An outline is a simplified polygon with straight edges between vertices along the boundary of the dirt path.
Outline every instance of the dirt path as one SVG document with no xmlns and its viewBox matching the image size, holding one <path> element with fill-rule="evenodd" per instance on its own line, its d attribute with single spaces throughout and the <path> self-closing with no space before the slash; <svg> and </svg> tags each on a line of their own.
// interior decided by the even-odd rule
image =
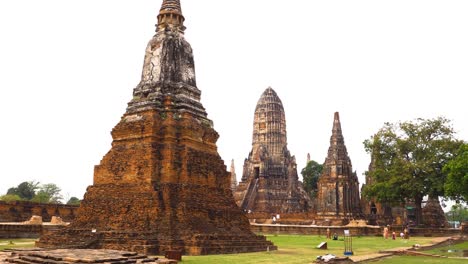
<svg viewBox="0 0 468 264">
<path fill-rule="evenodd" d="M 355 262 L 360 262 L 378 259 L 394 255 L 395 252 L 400 252 L 409 250 L 413 249 L 413 245 L 412 245 L 408 247 L 401 247 L 385 250 L 384 252 L 380 253 L 371 254 L 362 256 L 351 256 L 350 259 L 351 259 Z M 422 244 L 421 247 L 434 245 L 445 242 L 451 239 L 453 239 L 453 237 L 434 237 L 430 243 Z"/>
</svg>

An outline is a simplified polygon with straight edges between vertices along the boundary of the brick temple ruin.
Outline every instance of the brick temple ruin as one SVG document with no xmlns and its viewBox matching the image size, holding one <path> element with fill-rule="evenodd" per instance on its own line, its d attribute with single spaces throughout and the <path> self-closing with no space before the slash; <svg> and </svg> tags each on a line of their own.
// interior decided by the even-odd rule
<svg viewBox="0 0 468 264">
<path fill-rule="evenodd" d="M 416 207 L 413 201 L 408 200 L 404 203 L 398 205 L 387 203 L 378 202 L 375 198 L 367 198 L 363 196 L 361 198 L 361 207 L 366 219 L 370 225 L 387 225 L 407 225 L 412 223 L 416 223 Z M 446 228 L 450 226 L 441 205 L 438 197 L 429 196 L 422 209 L 422 223 L 425 227 L 432 228 Z M 367 187 L 377 183 L 376 179 L 370 177 L 369 173 L 366 173 L 365 182 L 362 187 L 361 191 Z M 370 172 L 375 170 L 375 159 L 373 155 L 371 155 L 371 160 L 368 171 Z"/>
<path fill-rule="evenodd" d="M 340 122 L 339 113 L 335 112 L 331 137 L 327 156 L 324 163 L 323 170 L 318 182 L 317 209 L 317 218 L 328 221 L 329 224 L 345 224 L 352 219 L 360 219 L 362 216 L 360 204 L 359 185 L 358 179 L 356 173 L 352 169 L 352 164 L 346 148 Z"/>
<path fill-rule="evenodd" d="M 191 255 L 264 251 L 277 249 L 274 245 L 266 239 L 251 232 L 248 219 L 234 201 L 231 191 L 231 177 L 217 151 L 216 142 L 219 136 L 200 101 L 201 92 L 196 85 L 194 62 L 191 45 L 184 38 L 184 21 L 179 0 L 164 0 L 158 16 L 156 33 L 147 46 L 141 81 L 133 91 L 133 97 L 120 121 L 112 131 L 112 147 L 95 168 L 93 185 L 88 187 L 75 220 L 67 229 L 46 231 L 37 243 L 40 248 L 96 248 L 135 251 L 147 254 L 162 254 L 169 250 L 178 250 Z"/>
<path fill-rule="evenodd" d="M 257 104 L 254 115 L 253 134 L 252 149 L 244 163 L 243 175 L 235 192 L 234 196 L 239 207 L 248 212 L 257 212 L 277 214 L 282 213 L 291 213 L 306 212 L 309 210 L 311 201 L 303 189 L 302 184 L 298 179 L 295 157 L 291 155 L 287 147 L 286 122 L 284 109 L 281 101 L 277 94 L 272 88 L 267 88 L 261 96 Z"/>
</svg>

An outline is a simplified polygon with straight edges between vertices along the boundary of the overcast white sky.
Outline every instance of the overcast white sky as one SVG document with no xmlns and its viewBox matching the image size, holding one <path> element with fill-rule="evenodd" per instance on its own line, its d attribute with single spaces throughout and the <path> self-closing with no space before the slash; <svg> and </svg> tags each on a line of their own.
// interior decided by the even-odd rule
<svg viewBox="0 0 468 264">
<path fill-rule="evenodd" d="M 202 92 L 202 101 L 220 136 L 218 143 L 219 152 L 228 167 L 231 159 L 235 159 L 237 175 L 240 180 L 244 160 L 250 151 L 254 108 L 262 92 L 271 85 L 282 99 L 286 114 L 289 149 L 297 159 L 299 171 L 304 167 L 308 152 L 315 161 L 324 162 L 328 147 L 334 112 L 339 110 L 347 149 L 361 182 L 370 160 L 361 143 L 381 128 L 383 123 L 444 116 L 451 119 L 460 139 L 468 140 L 467 101 L 465 94 L 468 86 L 468 1 L 397 1 L 231 0 L 181 0 L 186 20 L 186 37 L 194 49 L 198 87 Z M 154 34 L 154 25 L 162 0 L 75 0 L 2 0 L 0 4 L 0 109 L 1 115 L 0 140 L 0 194 L 24 181 L 36 180 L 42 183 L 55 183 L 63 189 L 64 196 L 82 197 L 87 186 L 92 184 L 93 168 L 111 147 L 111 130 L 118 122 L 132 96 L 132 89 L 139 83 L 146 44 Z"/>
</svg>

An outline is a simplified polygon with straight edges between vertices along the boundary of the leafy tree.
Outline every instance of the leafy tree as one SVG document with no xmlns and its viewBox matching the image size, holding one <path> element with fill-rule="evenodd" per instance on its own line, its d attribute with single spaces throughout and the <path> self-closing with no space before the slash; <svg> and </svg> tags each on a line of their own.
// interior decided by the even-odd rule
<svg viewBox="0 0 468 264">
<path fill-rule="evenodd" d="M 61 194 L 60 195 L 61 190 L 58 186 L 52 183 L 48 183 L 50 184 L 45 184 L 41 185 L 38 192 L 37 193 L 31 201 L 43 203 L 56 203 L 54 204 L 60 203 L 63 198 Z"/>
<path fill-rule="evenodd" d="M 452 206 L 450 211 L 445 213 L 447 219 L 451 221 L 457 221 L 461 222 L 468 221 L 468 207 L 463 205 L 459 203 Z"/>
<path fill-rule="evenodd" d="M 10 201 L 18 201 L 23 200 L 18 195 L 14 194 L 5 194 L 7 195 L 0 196 L 0 200 L 3 201 L 9 202 Z"/>
<path fill-rule="evenodd" d="M 39 182 L 29 181 L 31 182 L 24 182 L 20 183 L 17 187 L 13 187 L 9 189 L 8 188 L 7 194 L 10 195 L 17 195 L 21 198 L 25 200 L 31 200 L 35 195 L 38 188 Z"/>
<path fill-rule="evenodd" d="M 451 199 L 458 200 L 468 201 L 468 144 L 464 142 L 460 147 L 456 156 L 444 166 L 444 173 L 448 174 L 447 181 L 445 187 L 446 193 Z"/>
<path fill-rule="evenodd" d="M 50 201 L 50 196 L 46 193 L 44 191 L 40 190 L 31 200 L 32 202 L 41 203 L 49 203 Z"/>
<path fill-rule="evenodd" d="M 80 205 L 81 201 L 81 200 L 76 197 L 71 197 L 67 202 L 66 204 L 69 205 Z"/>
<path fill-rule="evenodd" d="M 303 185 L 304 189 L 309 195 L 312 198 L 316 197 L 317 191 L 317 186 L 318 180 L 321 174 L 323 169 L 323 165 L 318 163 L 312 160 L 307 163 L 307 166 L 302 169 L 301 173 L 303 177 Z"/>
<path fill-rule="evenodd" d="M 366 150 L 373 158 L 373 168 L 366 173 L 374 180 L 374 184 L 365 187 L 363 195 L 369 198 L 376 198 L 378 202 L 402 203 L 413 201 L 415 205 L 416 220 L 417 224 L 421 224 L 421 204 L 424 196 L 428 195 L 433 198 L 440 196 L 445 196 L 444 187 L 446 176 L 442 169 L 454 155 L 461 142 L 454 138 L 454 132 L 448 119 L 440 117 L 435 119 L 418 119 L 414 121 L 400 122 L 396 124 L 387 123 L 373 136 L 364 142 Z"/>
</svg>

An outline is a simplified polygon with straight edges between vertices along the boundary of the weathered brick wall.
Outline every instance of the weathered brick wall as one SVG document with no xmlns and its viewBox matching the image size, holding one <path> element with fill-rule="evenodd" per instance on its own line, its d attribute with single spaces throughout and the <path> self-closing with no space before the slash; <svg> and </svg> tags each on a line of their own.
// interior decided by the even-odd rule
<svg viewBox="0 0 468 264">
<path fill-rule="evenodd" d="M 267 234 L 287 234 L 310 235 L 317 235 L 326 236 L 326 231 L 329 227 L 331 234 L 337 233 L 340 237 L 344 235 L 344 230 L 350 230 L 350 234 L 354 236 L 366 236 L 381 235 L 381 227 L 358 227 L 334 226 L 330 227 L 318 226 L 294 225 L 264 224 L 255 224 L 251 223 L 251 230 L 256 233 Z"/>
<path fill-rule="evenodd" d="M 315 223 L 316 213 L 306 212 L 308 213 L 281 213 L 279 219 L 276 219 L 276 223 L 281 224 L 291 224 L 306 225 L 310 225 Z M 267 223 L 271 223 L 272 217 L 277 215 L 275 214 L 266 213 L 258 212 L 252 212 L 246 214 L 250 221 L 251 222 L 260 223 L 258 224 Z"/>
<path fill-rule="evenodd" d="M 42 231 L 42 225 L 33 225 L 11 224 L 1 224 L 0 222 L 0 238 L 3 239 L 24 238 L 39 238 L 40 235 Z"/>
<path fill-rule="evenodd" d="M 317 235 L 326 236 L 326 232 L 327 228 L 330 228 L 331 234 L 337 233 L 339 236 L 343 236 L 345 230 L 350 230 L 351 236 L 381 236 L 383 232 L 383 228 L 377 226 L 375 227 L 366 226 L 362 227 L 332 226 L 328 227 L 324 226 L 289 225 L 271 224 L 259 224 L 251 223 L 251 230 L 256 233 L 261 234 L 287 234 L 310 235 Z M 444 228 L 410 228 L 410 236 L 416 236 L 420 237 L 425 236 L 439 237 L 450 236 L 458 236 L 462 233 L 462 229 Z M 397 231 L 401 229 L 397 227 L 391 227 L 391 230 Z"/>
<path fill-rule="evenodd" d="M 0 200 L 0 222 L 21 222 L 29 220 L 31 216 L 35 215 L 42 216 L 43 221 L 47 222 L 51 220 L 52 216 L 58 216 L 62 218 L 64 222 L 69 222 L 73 221 L 76 215 L 77 206 L 58 204 L 43 204 L 24 201 L 6 202 Z"/>
<path fill-rule="evenodd" d="M 453 236 L 457 236 L 461 234 L 462 230 L 463 229 L 447 228 L 410 228 L 410 236 L 419 236 L 434 237 Z"/>
</svg>

